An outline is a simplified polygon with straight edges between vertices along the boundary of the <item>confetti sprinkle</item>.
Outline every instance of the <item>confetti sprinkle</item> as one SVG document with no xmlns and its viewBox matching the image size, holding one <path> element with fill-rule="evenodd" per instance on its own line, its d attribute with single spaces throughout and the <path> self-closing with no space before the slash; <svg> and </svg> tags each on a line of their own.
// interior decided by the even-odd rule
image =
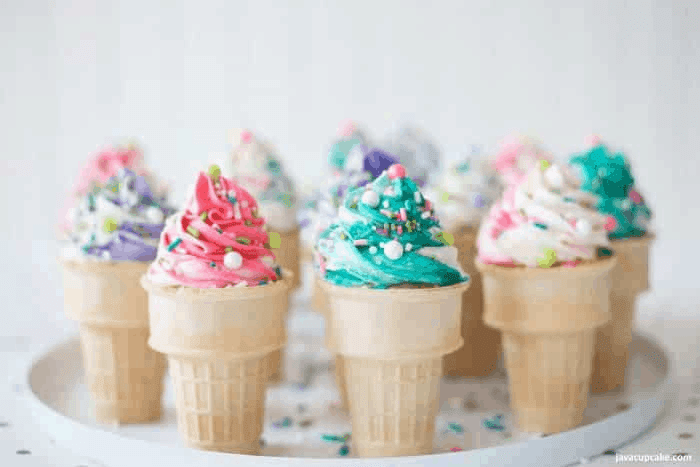
<svg viewBox="0 0 700 467">
<path fill-rule="evenodd" d="M 112 233 L 118 229 L 118 225 L 115 219 L 111 218 L 106 218 L 103 224 L 103 228 L 104 232 L 108 233 Z"/>
<path fill-rule="evenodd" d="M 616 229 L 617 225 L 617 223 L 616 219 L 612 216 L 608 216 L 605 223 L 604 227 L 606 231 L 610 232 Z"/>
<path fill-rule="evenodd" d="M 534 226 L 542 230 L 547 230 L 547 226 L 545 224 L 539 223 L 534 223 Z"/>
<path fill-rule="evenodd" d="M 440 196 L 440 200 L 444 203 L 447 203 L 449 200 L 449 193 L 445 192 L 442 192 Z"/>
<path fill-rule="evenodd" d="M 199 238 L 200 234 L 200 232 L 195 228 L 190 225 L 190 226 L 187 227 L 186 231 L 191 235 L 196 238 Z"/>
<path fill-rule="evenodd" d="M 447 232 L 441 232 L 436 235 L 436 239 L 448 246 L 453 244 L 454 242 L 454 236 L 451 234 Z"/>
<path fill-rule="evenodd" d="M 246 237 L 236 237 L 236 241 L 241 244 L 248 245 L 250 244 L 250 239 Z"/>
<path fill-rule="evenodd" d="M 302 428 L 307 428 L 311 426 L 312 426 L 313 423 L 312 420 L 307 419 L 299 422 L 299 426 Z"/>
<path fill-rule="evenodd" d="M 205 211 L 200 214 L 200 218 L 202 221 L 206 221 L 207 217 L 207 212 Z"/>
<path fill-rule="evenodd" d="M 463 433 L 464 431 L 463 426 L 458 423 L 457 423 L 452 422 L 448 424 L 448 428 L 451 432 L 458 433 Z"/>
<path fill-rule="evenodd" d="M 459 447 L 454 447 L 450 448 L 450 451 L 453 452 L 458 452 L 463 451 L 463 449 Z"/>
<path fill-rule="evenodd" d="M 641 196 L 636 190 L 632 189 L 631 189 L 628 194 L 629 197 L 632 202 L 636 204 L 640 204 L 642 200 Z"/>
<path fill-rule="evenodd" d="M 176 248 L 182 241 L 182 239 L 180 238 L 176 238 L 173 242 L 168 245 L 167 250 L 170 252 Z"/>
<path fill-rule="evenodd" d="M 287 416 L 273 423 L 274 428 L 286 428 L 291 426 L 293 422 L 291 418 Z"/>
<path fill-rule="evenodd" d="M 496 415 L 496 416 L 482 420 L 483 427 L 487 429 L 492 431 L 496 431 L 500 432 L 505 430 L 505 428 L 502 424 L 502 420 L 503 416 L 501 415 Z"/>
<path fill-rule="evenodd" d="M 614 450 L 606 450 L 603 454 L 605 455 L 612 456 L 616 455 L 616 451 Z"/>
<path fill-rule="evenodd" d="M 364 246 L 368 245 L 368 240 L 366 239 L 356 239 L 358 240 L 354 240 L 353 242 L 355 246 Z"/>
<path fill-rule="evenodd" d="M 542 159 L 544 160 L 540 160 L 540 167 L 543 171 L 547 169 L 550 165 L 549 161 Z"/>
<path fill-rule="evenodd" d="M 279 233 L 275 232 L 270 232 L 269 235 L 269 239 L 270 247 L 274 249 L 280 248 L 281 246 L 281 238 Z"/>
<path fill-rule="evenodd" d="M 544 250 L 544 258 L 538 258 L 537 261 L 538 265 L 543 268 L 549 268 L 556 263 L 556 251 L 550 248 L 548 248 Z"/>
<path fill-rule="evenodd" d="M 218 182 L 219 178 L 221 174 L 221 170 L 219 166 L 215 164 L 209 165 L 208 172 L 210 176 L 214 182 Z"/>
<path fill-rule="evenodd" d="M 338 452 L 340 456 L 347 456 L 349 453 L 349 448 L 347 445 L 343 445 Z"/>
</svg>

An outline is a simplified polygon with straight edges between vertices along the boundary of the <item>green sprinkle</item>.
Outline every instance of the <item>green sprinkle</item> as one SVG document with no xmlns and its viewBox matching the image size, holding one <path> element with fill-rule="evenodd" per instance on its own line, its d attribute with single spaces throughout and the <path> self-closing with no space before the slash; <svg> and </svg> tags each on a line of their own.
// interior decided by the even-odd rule
<svg viewBox="0 0 700 467">
<path fill-rule="evenodd" d="M 349 448 L 347 445 L 343 445 L 340 449 L 339 451 L 339 455 L 344 457 L 348 455 L 349 453 Z"/>
<path fill-rule="evenodd" d="M 180 238 L 176 238 L 173 242 L 168 245 L 167 250 L 170 252 L 176 248 L 182 241 L 182 239 Z"/>
<path fill-rule="evenodd" d="M 568 197 L 564 197 L 563 200 L 566 202 L 572 203 L 576 201 L 572 198 Z"/>
<path fill-rule="evenodd" d="M 541 170 L 546 170 L 550 165 L 550 163 L 546 160 L 542 159 L 544 160 L 540 160 L 540 166 Z"/>
<path fill-rule="evenodd" d="M 547 226 L 545 224 L 539 223 L 534 223 L 534 226 L 538 228 L 543 230 L 547 230 Z"/>
<path fill-rule="evenodd" d="M 225 247 L 225 250 L 228 254 L 228 252 L 232 252 L 233 250 L 234 249 L 230 246 L 226 246 L 228 247 Z"/>
<path fill-rule="evenodd" d="M 210 176 L 214 182 L 218 182 L 218 180 L 221 174 L 221 170 L 219 166 L 215 164 L 209 165 L 208 172 Z"/>
<path fill-rule="evenodd" d="M 117 221 L 112 218 L 106 218 L 103 224 L 103 228 L 104 232 L 109 233 L 113 232 L 117 230 L 118 226 Z"/>
<path fill-rule="evenodd" d="M 252 221 L 248 220 L 247 220 L 243 223 L 247 226 L 252 226 Z"/>
<path fill-rule="evenodd" d="M 200 234 L 200 232 L 195 228 L 190 225 L 186 229 L 189 234 L 196 238 L 199 238 Z"/>
<path fill-rule="evenodd" d="M 449 430 L 455 433 L 463 433 L 463 427 L 458 423 L 449 423 L 448 426 Z"/>
<path fill-rule="evenodd" d="M 236 241 L 239 243 L 246 245 L 249 245 L 250 243 L 250 239 L 246 237 L 236 237 Z"/>
<path fill-rule="evenodd" d="M 281 238 L 279 233 L 275 232 L 270 232 L 269 235 L 269 240 L 270 248 L 275 249 L 280 248 L 281 246 Z"/>
<path fill-rule="evenodd" d="M 211 267 L 214 268 L 216 267 L 216 264 L 213 260 L 210 264 Z"/>
<path fill-rule="evenodd" d="M 200 214 L 200 217 L 203 222 L 204 221 L 207 219 L 207 212 L 205 211 Z"/>
</svg>

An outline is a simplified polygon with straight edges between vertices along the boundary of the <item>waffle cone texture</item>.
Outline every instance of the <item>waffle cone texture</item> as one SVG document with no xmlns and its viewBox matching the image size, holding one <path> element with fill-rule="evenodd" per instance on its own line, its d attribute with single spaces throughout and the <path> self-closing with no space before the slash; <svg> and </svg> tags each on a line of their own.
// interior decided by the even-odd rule
<svg viewBox="0 0 700 467">
<path fill-rule="evenodd" d="M 323 281 L 319 284 L 327 293 L 331 307 L 330 334 L 329 339 L 343 358 L 351 418 L 354 448 L 360 457 L 383 457 L 428 454 L 432 452 L 439 397 L 439 385 L 442 372 L 442 357 L 462 346 L 461 331 L 462 295 L 469 283 L 445 287 L 412 289 L 404 288 L 381 290 L 361 288 L 344 288 Z"/>
<path fill-rule="evenodd" d="M 288 297 L 292 284 L 291 272 L 284 270 L 283 280 L 256 287 L 212 289 L 200 289 L 155 285 L 144 276 L 142 284 L 149 294 L 149 311 L 151 330 L 149 346 L 167 355 L 175 391 L 178 428 L 183 441 L 187 446 L 199 449 L 257 455 L 263 425 L 265 390 L 270 376 L 269 357 L 287 342 L 284 321 L 288 306 Z"/>
<path fill-rule="evenodd" d="M 611 321 L 597 330 L 595 354 L 591 384 L 591 392 L 596 393 L 607 392 L 624 386 L 626 369 L 629 359 L 629 349 L 632 339 L 637 295 L 649 290 L 649 250 L 654 237 L 651 233 L 642 237 L 614 240 L 610 243 L 618 258 L 617 266 L 611 271 L 612 283 L 610 295 Z"/>
<path fill-rule="evenodd" d="M 483 320 L 483 286 L 481 276 L 474 263 L 477 254 L 476 241 L 478 233 L 478 229 L 466 226 L 457 226 L 453 231 L 455 241 L 454 245 L 458 250 L 458 261 L 470 278 L 470 285 L 462 297 L 462 318 L 461 331 L 465 346 L 444 357 L 443 371 L 445 375 L 456 377 L 479 377 L 486 376 L 496 370 L 501 352 L 501 337 L 499 332 L 484 325 Z"/>
<path fill-rule="evenodd" d="M 84 262 L 62 261 L 64 272 L 64 298 L 66 316 L 80 323 L 80 339 L 87 386 L 90 394 L 93 415 L 98 422 L 107 424 L 140 423 L 156 420 L 161 417 L 161 401 L 166 363 L 164 356 L 152 350 L 147 344 L 149 336 L 148 317 L 148 298 L 139 284 L 140 277 L 146 270 L 149 264 L 138 262 Z"/>
<path fill-rule="evenodd" d="M 580 424 L 587 404 L 597 328 L 608 323 L 611 318 L 609 299 L 611 283 L 610 273 L 617 261 L 614 256 L 571 268 L 514 268 L 476 263 L 483 276 L 485 305 L 484 321 L 487 325 L 500 330 L 502 334 L 505 364 L 509 379 L 511 407 L 521 430 L 530 432 L 555 433 L 571 429 Z"/>
</svg>

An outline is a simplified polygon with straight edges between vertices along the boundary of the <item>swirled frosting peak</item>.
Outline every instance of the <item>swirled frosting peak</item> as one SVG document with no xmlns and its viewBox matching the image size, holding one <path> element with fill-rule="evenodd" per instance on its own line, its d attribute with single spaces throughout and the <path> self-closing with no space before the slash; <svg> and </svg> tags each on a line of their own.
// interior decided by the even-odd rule
<svg viewBox="0 0 700 467">
<path fill-rule="evenodd" d="M 209 174 L 200 173 L 193 190 L 182 211 L 169 218 L 160 240 L 157 258 L 149 270 L 148 278 L 155 283 L 202 288 L 221 288 L 231 286 L 256 286 L 277 280 L 281 275 L 268 244 L 269 238 L 264 226 L 264 220 L 259 216 L 257 202 L 248 192 L 228 178 L 221 176 L 217 166 L 211 166 Z"/>
<path fill-rule="evenodd" d="M 395 164 L 371 183 L 348 191 L 335 222 L 322 232 L 316 248 L 316 260 L 321 277 L 334 284 L 348 287 L 363 286 L 382 289 L 387 287 L 411 284 L 442 286 L 450 285 L 469 280 L 457 263 L 457 252 L 448 233 L 443 232 L 430 201 L 424 198 L 414 181 L 407 177 L 403 165 Z"/>
<path fill-rule="evenodd" d="M 518 184 L 524 180 L 531 169 L 543 161 L 549 163 L 553 162 L 553 157 L 549 152 L 542 148 L 541 144 L 537 141 L 521 135 L 515 134 L 502 141 L 499 150 L 494 159 L 492 164 L 495 169 L 501 176 L 506 185 L 513 185 Z"/>
</svg>

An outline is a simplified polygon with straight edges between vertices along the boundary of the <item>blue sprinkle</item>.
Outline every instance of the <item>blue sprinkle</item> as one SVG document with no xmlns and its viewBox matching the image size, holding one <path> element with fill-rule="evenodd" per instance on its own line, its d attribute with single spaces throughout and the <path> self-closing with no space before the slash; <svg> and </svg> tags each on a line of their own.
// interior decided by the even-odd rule
<svg viewBox="0 0 700 467">
<path fill-rule="evenodd" d="M 496 415 L 495 417 L 484 419 L 481 424 L 487 429 L 494 431 L 500 432 L 505 430 L 505 428 L 501 422 L 503 415 Z"/>
<path fill-rule="evenodd" d="M 210 264 L 211 267 L 214 268 L 216 267 L 216 264 L 213 260 Z"/>
<path fill-rule="evenodd" d="M 228 196 L 228 199 L 231 204 L 236 204 L 237 201 L 235 197 L 231 196 Z"/>
<path fill-rule="evenodd" d="M 572 198 L 568 197 L 564 197 L 563 200 L 566 202 L 573 202 L 576 201 Z"/>
<path fill-rule="evenodd" d="M 167 250 L 170 252 L 174 249 L 182 242 L 181 238 L 176 238 L 169 246 L 168 244 Z"/>
<path fill-rule="evenodd" d="M 463 433 L 463 427 L 458 423 L 449 423 L 448 426 L 449 430 L 455 433 Z"/>
<path fill-rule="evenodd" d="M 287 416 L 282 419 L 277 421 L 272 424 L 276 428 L 286 428 L 291 426 L 293 422 L 291 418 Z"/>
<path fill-rule="evenodd" d="M 345 457 L 343 456 L 347 456 L 349 453 L 349 448 L 347 445 L 343 445 L 340 449 L 339 451 L 339 455 Z"/>
<path fill-rule="evenodd" d="M 545 224 L 539 223 L 534 223 L 534 226 L 538 228 L 543 230 L 547 230 L 547 226 Z"/>
</svg>

